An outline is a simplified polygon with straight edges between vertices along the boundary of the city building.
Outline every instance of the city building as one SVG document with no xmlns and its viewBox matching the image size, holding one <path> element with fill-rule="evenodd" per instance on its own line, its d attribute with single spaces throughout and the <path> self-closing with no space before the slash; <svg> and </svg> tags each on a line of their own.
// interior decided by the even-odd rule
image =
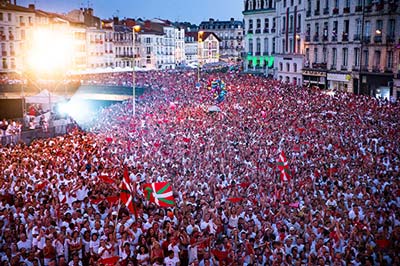
<svg viewBox="0 0 400 266">
<path fill-rule="evenodd" d="M 33 5 L 31 5 L 27 8 L 11 4 L 9 0 L 8 2 L 2 2 L 0 6 L 0 39 L 1 53 L 0 72 L 6 72 L 25 71 L 24 63 L 26 60 L 28 49 L 27 41 L 32 33 L 32 27 L 35 22 L 35 9 Z"/>
<path fill-rule="evenodd" d="M 243 21 L 238 21 L 232 18 L 228 21 L 221 21 L 210 18 L 209 21 L 204 21 L 200 23 L 199 28 L 200 31 L 207 31 L 215 33 L 219 38 L 221 40 L 219 50 L 220 48 L 220 54 L 219 56 L 220 60 L 237 62 L 240 58 L 243 50 Z"/>
<path fill-rule="evenodd" d="M 185 39 L 187 48 L 185 49 L 187 61 L 189 63 L 195 61 L 192 59 L 196 58 L 198 64 L 202 65 L 210 63 L 215 63 L 219 61 L 219 51 L 221 39 L 214 33 L 205 31 L 201 31 L 197 32 L 187 32 L 185 35 Z M 192 53 L 197 50 L 197 57 Z"/>
<path fill-rule="evenodd" d="M 277 35 L 275 38 L 276 47 L 275 60 L 275 73 L 274 77 L 279 80 L 296 85 L 303 85 L 303 73 L 302 73 L 304 62 L 304 45 L 305 33 L 304 29 L 305 13 L 305 1 L 298 1 L 276 0 L 276 11 Z"/>
<path fill-rule="evenodd" d="M 317 1 L 307 0 L 306 7 L 305 66 L 303 70 L 304 83 L 323 88 L 334 89 L 374 96 L 386 96 L 393 95 L 393 81 L 394 75 L 397 71 L 395 64 L 395 48 L 400 36 L 399 5 L 394 1 L 351 0 Z"/>
<path fill-rule="evenodd" d="M 244 0 L 244 9 L 243 13 L 244 17 L 244 37 L 245 49 L 243 61 L 244 69 L 245 72 L 256 73 L 267 75 L 274 75 L 274 55 L 276 52 L 277 24 L 276 17 L 276 11 L 275 0 Z"/>
<path fill-rule="evenodd" d="M 115 17 L 113 20 L 113 35 L 112 42 L 114 50 L 112 50 L 115 55 L 115 59 L 114 66 L 122 68 L 128 67 L 132 67 L 133 51 L 133 42 L 132 27 L 127 26 L 124 22 L 119 22 L 118 18 Z"/>
</svg>

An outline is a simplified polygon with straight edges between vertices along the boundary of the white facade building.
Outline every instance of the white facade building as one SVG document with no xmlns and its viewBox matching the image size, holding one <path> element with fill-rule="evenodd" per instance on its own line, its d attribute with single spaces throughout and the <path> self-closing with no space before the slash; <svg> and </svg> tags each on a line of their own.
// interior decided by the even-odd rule
<svg viewBox="0 0 400 266">
<path fill-rule="evenodd" d="M 304 29 L 305 13 L 305 1 L 297 2 L 299 1 L 292 1 L 276 0 L 276 9 L 277 35 L 275 39 L 276 44 L 275 63 L 275 78 L 284 82 L 296 85 L 303 85 L 303 80 L 302 72 L 304 61 L 304 41 L 305 33 Z"/>
<path fill-rule="evenodd" d="M 244 17 L 244 32 L 245 51 L 243 60 L 244 64 L 244 72 L 253 72 L 268 75 L 273 75 L 274 57 L 273 55 L 276 53 L 276 46 L 277 28 L 275 0 L 244 0 L 244 9 L 243 13 Z"/>
</svg>

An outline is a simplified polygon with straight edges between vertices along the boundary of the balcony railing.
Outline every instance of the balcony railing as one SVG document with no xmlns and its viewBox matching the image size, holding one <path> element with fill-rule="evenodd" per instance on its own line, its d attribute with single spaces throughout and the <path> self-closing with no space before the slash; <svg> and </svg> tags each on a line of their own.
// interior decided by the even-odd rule
<svg viewBox="0 0 400 266">
<path fill-rule="evenodd" d="M 13 56 L 15 56 L 15 51 L 10 51 L 10 55 Z"/>
<path fill-rule="evenodd" d="M 263 33 L 269 33 L 269 29 L 265 29 L 264 28 Z"/>
<path fill-rule="evenodd" d="M 319 40 L 319 35 L 315 35 L 314 34 L 313 39 L 314 42 L 318 42 Z"/>
<path fill-rule="evenodd" d="M 382 3 L 378 3 L 377 5 L 376 3 L 375 10 L 378 11 L 382 11 L 384 8 L 384 4 Z"/>
<path fill-rule="evenodd" d="M 359 71 L 360 67 L 361 66 L 353 65 L 352 67 L 352 71 Z"/>
<path fill-rule="evenodd" d="M 261 29 L 256 29 L 255 32 L 256 34 L 260 34 L 261 33 Z"/>
<path fill-rule="evenodd" d="M 353 40 L 356 41 L 360 41 L 361 37 L 360 34 L 354 34 Z"/>
<path fill-rule="evenodd" d="M 342 41 L 347 42 L 348 40 L 348 33 L 345 33 L 345 31 L 342 35 Z"/>
<path fill-rule="evenodd" d="M 344 65 L 342 65 L 341 68 L 342 71 L 347 71 L 348 67 Z"/>
<path fill-rule="evenodd" d="M 1 35 L 1 40 L 6 40 L 6 36 L 5 35 Z"/>
<path fill-rule="evenodd" d="M 315 62 L 311 64 L 311 68 L 313 69 L 317 69 L 326 70 L 327 68 L 327 63 L 321 62 L 323 63 L 317 63 Z"/>
<path fill-rule="evenodd" d="M 271 33 L 275 33 L 276 31 L 275 27 L 274 29 L 273 27 L 271 30 Z"/>
<path fill-rule="evenodd" d="M 374 42 L 377 43 L 382 43 L 382 36 L 380 35 L 376 35 L 378 36 L 374 36 Z"/>
<path fill-rule="evenodd" d="M 337 36 L 332 36 L 331 40 L 332 42 L 336 42 L 337 40 Z"/>
<path fill-rule="evenodd" d="M 369 6 L 365 6 L 364 9 L 365 12 L 372 12 L 372 5 L 367 5 Z"/>
<path fill-rule="evenodd" d="M 324 15 L 328 15 L 329 13 L 329 7 L 327 7 L 323 9 L 323 13 Z"/>
<path fill-rule="evenodd" d="M 328 36 L 324 35 L 322 39 L 324 42 L 328 41 Z"/>
<path fill-rule="evenodd" d="M 370 43 L 371 39 L 371 36 L 363 36 L 363 43 L 368 43 L 366 44 Z"/>
<path fill-rule="evenodd" d="M 305 41 L 308 42 L 310 42 L 311 37 L 309 36 L 311 35 L 306 35 L 305 37 Z"/>
<path fill-rule="evenodd" d="M 23 26 L 21 27 L 25 26 L 25 23 L 24 22 L 20 22 L 20 26 Z"/>
<path fill-rule="evenodd" d="M 350 7 L 344 7 L 343 9 L 343 13 L 346 14 L 350 13 Z"/>
<path fill-rule="evenodd" d="M 311 15 L 311 10 L 307 10 L 306 13 L 306 17 L 310 17 Z"/>
<path fill-rule="evenodd" d="M 14 40 L 14 37 L 11 33 L 9 36 L 9 40 Z"/>
<path fill-rule="evenodd" d="M 320 14 L 320 10 L 315 10 L 314 13 L 315 16 L 319 16 Z"/>
<path fill-rule="evenodd" d="M 7 51 L 2 51 L 2 56 L 7 56 Z"/>
<path fill-rule="evenodd" d="M 337 8 L 333 8 L 332 14 L 333 13 L 334 14 L 338 14 L 339 13 L 339 9 Z"/>
<path fill-rule="evenodd" d="M 361 6 L 356 6 L 355 8 L 355 12 L 361 12 L 362 10 L 362 6 L 360 5 Z"/>
<path fill-rule="evenodd" d="M 390 13 L 395 12 L 396 12 L 397 8 L 398 8 L 398 4 L 397 4 L 394 2 L 390 3 L 389 4 L 389 12 L 392 12 Z"/>
<path fill-rule="evenodd" d="M 332 64 L 330 68 L 332 70 L 336 70 L 336 64 Z"/>
<path fill-rule="evenodd" d="M 374 66 L 372 68 L 372 72 L 379 73 L 377 72 L 381 72 L 381 69 L 379 65 Z"/>
<path fill-rule="evenodd" d="M 248 33 L 249 34 L 253 34 L 253 30 L 248 30 L 247 34 Z"/>
<path fill-rule="evenodd" d="M 388 43 L 394 43 L 395 41 L 395 37 L 393 36 L 387 36 L 386 39 L 386 43 L 390 44 Z"/>
</svg>

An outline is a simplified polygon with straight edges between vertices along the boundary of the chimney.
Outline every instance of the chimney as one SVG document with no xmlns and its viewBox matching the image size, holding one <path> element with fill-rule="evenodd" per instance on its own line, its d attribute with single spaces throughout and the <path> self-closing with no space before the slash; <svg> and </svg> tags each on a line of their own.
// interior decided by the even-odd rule
<svg viewBox="0 0 400 266">
<path fill-rule="evenodd" d="M 114 25 L 118 25 L 119 23 L 119 19 L 116 15 L 114 18 L 113 16 L 113 23 Z"/>
<path fill-rule="evenodd" d="M 212 23 L 214 22 L 214 19 L 213 18 L 209 18 L 209 22 Z"/>
<path fill-rule="evenodd" d="M 230 18 L 230 21 L 233 22 L 236 20 L 234 18 Z"/>
<path fill-rule="evenodd" d="M 30 9 L 35 10 L 35 5 L 33 4 L 29 4 L 28 7 Z"/>
</svg>

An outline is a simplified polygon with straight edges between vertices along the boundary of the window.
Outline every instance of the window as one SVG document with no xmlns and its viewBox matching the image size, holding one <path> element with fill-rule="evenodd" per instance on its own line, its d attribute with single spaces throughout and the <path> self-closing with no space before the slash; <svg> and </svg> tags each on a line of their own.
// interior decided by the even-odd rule
<svg viewBox="0 0 400 266">
<path fill-rule="evenodd" d="M 0 13 L 0 21 L 3 21 L 3 13 Z"/>
<path fill-rule="evenodd" d="M 261 19 L 257 19 L 257 29 L 260 29 L 261 27 Z"/>
<path fill-rule="evenodd" d="M 294 46 L 293 39 L 289 39 L 289 47 L 290 53 L 293 53 L 294 51 Z"/>
<path fill-rule="evenodd" d="M 374 56 L 374 65 L 376 68 L 380 68 L 381 55 L 381 51 L 377 50 L 376 49 Z"/>
<path fill-rule="evenodd" d="M 389 69 L 393 68 L 393 51 L 388 51 L 387 54 L 387 68 Z"/>
<path fill-rule="evenodd" d="M 354 64 L 356 67 L 360 66 L 360 49 L 358 48 L 354 48 Z"/>
<path fill-rule="evenodd" d="M 273 38 L 272 41 L 272 53 L 275 54 L 275 49 L 276 47 L 275 42 L 275 38 Z"/>
<path fill-rule="evenodd" d="M 286 17 L 283 17 L 282 20 L 282 31 L 285 32 L 286 28 Z"/>
<path fill-rule="evenodd" d="M 294 23 L 294 19 L 293 15 L 291 15 L 289 21 L 289 31 L 292 32 L 293 31 Z"/>
<path fill-rule="evenodd" d="M 249 53 L 252 54 L 253 54 L 253 41 L 250 37 L 249 42 Z"/>
<path fill-rule="evenodd" d="M 310 59 L 310 55 L 309 48 L 306 48 L 305 53 L 306 61 L 308 61 L 308 63 Z"/>
<path fill-rule="evenodd" d="M 265 18 L 264 23 L 264 29 L 267 30 L 269 29 L 269 19 L 267 18 Z"/>
<path fill-rule="evenodd" d="M 368 67 L 369 56 L 369 52 L 368 50 L 364 50 L 363 55 L 363 63 L 364 67 Z"/>
<path fill-rule="evenodd" d="M 253 21 L 251 18 L 249 21 L 249 30 L 253 29 Z"/>
<path fill-rule="evenodd" d="M 267 55 L 268 53 L 268 47 L 269 49 L 268 44 L 268 38 L 264 38 L 264 54 Z"/>
<path fill-rule="evenodd" d="M 393 37 L 395 36 L 395 19 L 389 19 L 388 24 L 388 36 Z"/>
<path fill-rule="evenodd" d="M 345 6 L 343 7 L 348 8 L 350 7 L 350 0 L 345 0 L 344 3 L 345 1 Z"/>
<path fill-rule="evenodd" d="M 318 61 L 318 48 L 314 48 L 314 61 L 312 62 L 317 63 Z"/>
<path fill-rule="evenodd" d="M 365 21 L 364 30 L 364 36 L 368 37 L 371 36 L 371 22 L 369 21 Z"/>
<path fill-rule="evenodd" d="M 327 50 L 325 46 L 322 51 L 323 53 L 323 63 L 326 63 L 327 61 Z"/>
<path fill-rule="evenodd" d="M 285 55 L 286 51 L 286 40 L 284 39 L 282 39 L 282 51 Z"/>
<path fill-rule="evenodd" d="M 339 8 L 339 2 L 338 4 L 339 1 L 338 0 L 334 0 L 334 8 Z"/>
<path fill-rule="evenodd" d="M 348 34 L 349 30 L 349 20 L 344 20 L 344 28 L 343 29 L 344 33 Z"/>
<path fill-rule="evenodd" d="M 283 63 L 281 61 L 279 64 L 280 71 L 283 71 Z"/>
<path fill-rule="evenodd" d="M 293 71 L 296 72 L 297 72 L 297 65 L 295 62 L 293 65 Z"/>
<path fill-rule="evenodd" d="M 261 52 L 261 42 L 260 38 L 257 38 L 256 41 L 256 51 L 259 56 Z"/>
<path fill-rule="evenodd" d="M 360 35 L 361 34 L 362 24 L 362 20 L 359 18 L 357 18 L 356 21 L 356 35 Z"/>
<path fill-rule="evenodd" d="M 342 53 L 342 64 L 343 66 L 347 66 L 348 64 L 348 48 L 343 48 Z"/>
<path fill-rule="evenodd" d="M 332 50 L 332 65 L 336 67 L 337 63 L 337 50 L 338 49 L 334 48 Z"/>
<path fill-rule="evenodd" d="M 383 21 L 381 20 L 377 20 L 376 25 L 376 33 L 380 35 L 382 31 L 383 25 Z"/>
<path fill-rule="evenodd" d="M 298 28 L 297 32 L 301 32 L 301 20 L 302 22 L 301 18 L 301 14 L 298 14 L 298 17 L 296 22 L 297 24 L 297 30 Z"/>
<path fill-rule="evenodd" d="M 290 64 L 288 63 L 286 63 L 286 71 L 289 72 L 290 72 Z"/>
<path fill-rule="evenodd" d="M 10 13 L 8 13 L 8 21 L 11 22 L 12 20 L 12 14 Z"/>
</svg>

